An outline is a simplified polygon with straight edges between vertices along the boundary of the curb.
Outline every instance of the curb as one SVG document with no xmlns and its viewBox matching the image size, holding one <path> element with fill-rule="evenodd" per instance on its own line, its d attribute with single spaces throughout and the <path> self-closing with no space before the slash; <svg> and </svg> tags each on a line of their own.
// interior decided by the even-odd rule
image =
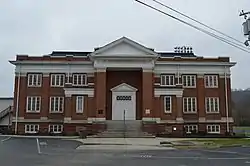
<svg viewBox="0 0 250 166">
<path fill-rule="evenodd" d="M 19 138 L 42 138 L 57 139 L 79 139 L 79 136 L 32 136 L 18 135 L 0 135 L 0 137 L 4 137 Z"/>
<path fill-rule="evenodd" d="M 84 143 L 81 145 L 131 145 L 133 144 L 129 144 L 117 143 Z"/>
</svg>

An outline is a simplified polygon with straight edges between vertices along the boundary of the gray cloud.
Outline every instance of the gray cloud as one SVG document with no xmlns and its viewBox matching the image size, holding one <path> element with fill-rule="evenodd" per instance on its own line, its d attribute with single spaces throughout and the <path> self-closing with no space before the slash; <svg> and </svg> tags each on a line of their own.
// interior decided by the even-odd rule
<svg viewBox="0 0 250 166">
<path fill-rule="evenodd" d="M 238 62 L 237 66 L 232 69 L 232 84 L 233 88 L 244 88 L 249 87 L 250 81 L 250 77 L 245 77 L 245 71 L 249 70 L 250 55 L 240 51 L 182 24 L 154 11 L 144 7 L 132 0 L 105 0 L 107 1 L 93 0 L 89 1 L 85 0 L 45 0 L 41 1 L 25 0 L 20 1 L 16 0 L 11 1 L 3 0 L 0 7 L 0 20 L 1 24 L 0 29 L 0 53 L 2 57 L 0 75 L 3 81 L 0 85 L 0 96 L 13 96 L 13 87 L 14 67 L 9 64 L 7 60 L 14 59 L 17 53 L 26 53 L 32 55 L 40 55 L 49 53 L 54 50 L 82 50 L 91 51 L 95 47 L 103 45 L 116 39 L 122 36 L 126 36 L 156 50 L 165 51 L 173 51 L 173 48 L 178 45 L 189 45 L 193 46 L 195 53 L 201 56 L 230 56 L 232 60 Z M 211 0 L 207 1 L 193 0 L 185 0 L 173 1 L 163 0 L 161 1 L 171 6 L 216 28 L 240 40 L 244 41 L 241 24 L 243 19 L 238 16 L 240 9 L 250 10 L 250 0 Z M 144 0 L 149 3 L 154 4 L 151 0 Z M 160 8 L 169 11 L 157 5 L 154 5 Z"/>
</svg>

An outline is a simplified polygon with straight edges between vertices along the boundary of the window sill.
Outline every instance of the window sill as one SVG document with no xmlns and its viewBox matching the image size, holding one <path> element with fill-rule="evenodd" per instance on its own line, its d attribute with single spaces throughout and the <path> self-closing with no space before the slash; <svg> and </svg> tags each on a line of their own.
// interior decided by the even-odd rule
<svg viewBox="0 0 250 166">
<path fill-rule="evenodd" d="M 172 112 L 165 112 L 164 110 L 164 114 L 172 114 Z"/>
<path fill-rule="evenodd" d="M 220 132 L 206 132 L 209 134 L 220 134 Z"/>
<path fill-rule="evenodd" d="M 26 113 L 30 113 L 33 114 L 31 113 L 37 114 L 41 112 L 39 111 L 26 111 Z"/>
<path fill-rule="evenodd" d="M 37 134 L 39 132 L 33 131 L 34 132 L 31 131 L 25 131 L 25 134 Z"/>
<path fill-rule="evenodd" d="M 218 87 L 207 87 L 205 86 L 206 89 L 216 89 L 220 87 L 216 86 Z"/>
<path fill-rule="evenodd" d="M 206 114 L 220 114 L 220 112 L 206 112 Z"/>
<path fill-rule="evenodd" d="M 54 88 L 63 88 L 65 86 L 52 86 L 52 85 L 49 87 Z"/>
<path fill-rule="evenodd" d="M 39 88 L 43 86 L 41 85 L 29 85 L 26 87 L 31 88 Z"/>
<path fill-rule="evenodd" d="M 191 89 L 195 89 L 197 87 L 195 86 L 183 86 L 183 88 Z"/>
<path fill-rule="evenodd" d="M 59 112 L 50 111 L 51 114 L 59 114 L 63 113 L 63 111 Z"/>
<path fill-rule="evenodd" d="M 176 87 L 176 85 L 160 85 L 160 87 Z"/>
<path fill-rule="evenodd" d="M 197 114 L 197 112 L 183 112 L 183 114 Z"/>
</svg>

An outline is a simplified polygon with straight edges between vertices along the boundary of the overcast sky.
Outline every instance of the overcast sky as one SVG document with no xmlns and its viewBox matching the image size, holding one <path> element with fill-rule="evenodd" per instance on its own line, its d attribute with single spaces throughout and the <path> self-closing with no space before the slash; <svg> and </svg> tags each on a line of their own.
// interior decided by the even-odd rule
<svg viewBox="0 0 250 166">
<path fill-rule="evenodd" d="M 128 37 L 148 47 L 153 48 L 158 51 L 173 51 L 175 46 L 180 46 L 187 45 L 193 47 L 196 55 L 203 56 L 230 56 L 232 61 L 236 61 L 237 65 L 232 70 L 232 88 L 245 88 L 250 87 L 250 80 L 249 69 L 250 55 L 230 46 L 167 17 L 157 12 L 147 8 L 137 3 L 133 0 L 29 0 L 0 0 L 0 54 L 2 58 L 0 62 L 1 69 L 0 74 L 2 81 L 0 85 L 0 96 L 13 96 L 13 89 L 14 67 L 7 61 L 15 58 L 16 54 L 42 55 L 50 53 L 54 50 L 73 50 L 92 51 L 94 47 L 100 46 L 124 36 Z M 238 17 L 239 11 L 243 9 L 250 10 L 250 0 L 160 0 L 163 2 L 211 26 L 240 40 L 245 41 L 242 31 L 242 26 L 243 18 Z M 161 9 L 168 10 L 163 8 L 149 0 L 144 1 Z"/>
</svg>

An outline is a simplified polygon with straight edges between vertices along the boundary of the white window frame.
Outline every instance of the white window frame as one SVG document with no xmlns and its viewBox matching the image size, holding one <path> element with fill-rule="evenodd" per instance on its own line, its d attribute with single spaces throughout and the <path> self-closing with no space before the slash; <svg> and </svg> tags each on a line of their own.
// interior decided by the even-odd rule
<svg viewBox="0 0 250 166">
<path fill-rule="evenodd" d="M 164 96 L 164 113 L 172 113 L 172 97 L 170 96 Z M 169 99 L 170 103 L 170 110 L 167 110 L 166 107 L 167 107 L 166 102 L 167 99 Z"/>
<path fill-rule="evenodd" d="M 185 128 L 185 132 L 189 134 L 192 132 L 190 131 L 193 131 L 196 127 L 196 133 L 198 133 L 198 125 L 186 125 L 184 126 Z M 186 130 L 187 127 L 187 132 Z"/>
<path fill-rule="evenodd" d="M 76 113 L 83 113 L 84 111 L 84 98 L 85 100 L 84 96 L 76 96 Z M 82 109 L 79 108 L 80 105 L 78 104 L 81 104 Z M 82 103 L 78 103 L 79 101 L 82 101 Z M 80 99 L 81 99 L 82 100 L 80 100 Z"/>
<path fill-rule="evenodd" d="M 64 97 L 58 96 L 53 96 L 51 97 L 50 98 L 50 113 L 63 113 L 64 111 Z M 52 110 L 52 99 L 54 99 L 53 102 L 54 106 L 54 110 Z M 56 111 L 55 107 L 56 109 L 56 104 L 58 104 L 57 107 L 58 108 Z M 62 103 L 60 103 L 60 101 L 62 98 Z M 62 109 L 60 111 L 60 107 L 61 105 Z"/>
<path fill-rule="evenodd" d="M 218 88 L 218 75 L 205 75 L 204 78 L 204 82 L 205 88 Z"/>
<path fill-rule="evenodd" d="M 87 74 L 73 74 L 72 77 L 72 85 L 75 86 L 87 86 Z M 78 84 L 78 83 L 80 79 L 80 84 Z M 76 80 L 76 85 L 75 83 Z"/>
<path fill-rule="evenodd" d="M 25 133 L 32 134 L 38 133 L 39 131 L 39 124 L 25 124 Z M 37 131 L 36 129 L 37 127 Z"/>
<path fill-rule="evenodd" d="M 63 132 L 63 125 L 57 124 L 52 124 L 54 125 L 49 125 L 49 132 L 51 133 L 58 134 Z"/>
<path fill-rule="evenodd" d="M 182 84 L 184 88 L 196 88 L 196 84 L 197 80 L 196 75 L 182 75 Z M 192 85 L 192 81 L 190 80 L 194 79 L 194 85 Z M 188 84 L 189 81 L 190 84 Z M 184 84 L 185 83 L 187 84 Z"/>
<path fill-rule="evenodd" d="M 36 73 L 29 73 L 27 76 L 27 81 L 28 79 L 27 84 L 28 82 L 28 87 L 41 87 L 42 85 L 42 77 L 43 79 L 42 74 L 38 73 L 40 74 Z"/>
<path fill-rule="evenodd" d="M 183 113 L 188 114 L 198 113 L 197 112 L 197 98 L 195 97 L 183 97 Z M 189 100 L 191 100 L 191 107 L 190 105 L 191 111 L 187 111 L 189 110 L 189 106 L 188 103 L 189 105 Z M 185 110 L 185 98 L 187 101 L 187 105 L 186 103 L 187 107 L 187 110 Z M 191 110 L 196 110 L 194 111 Z"/>
<path fill-rule="evenodd" d="M 220 103 L 219 97 L 206 97 L 205 100 L 205 107 L 206 113 L 219 113 L 220 111 L 220 106 L 219 101 Z M 217 110 L 216 107 L 216 103 L 217 105 Z M 209 107 L 207 107 L 208 105 L 209 103 Z"/>
<path fill-rule="evenodd" d="M 27 96 L 26 101 L 26 112 L 31 113 L 39 113 L 41 110 L 41 97 L 39 96 Z M 31 109 L 29 109 L 29 101 L 31 101 L 30 106 Z M 34 102 L 36 103 L 33 103 Z"/>
<path fill-rule="evenodd" d="M 220 134 L 220 125 L 215 124 L 213 125 L 207 125 L 206 128 L 207 129 L 207 133 L 212 134 Z M 215 130 L 213 131 L 212 132 L 213 126 Z M 218 127 L 219 131 L 216 131 L 216 130 Z M 210 131 L 209 129 L 210 127 Z"/>
<path fill-rule="evenodd" d="M 175 86 L 175 75 L 167 75 L 163 74 L 165 75 L 161 75 L 161 81 L 160 85 L 163 86 Z M 168 80 L 167 78 L 168 76 Z M 171 84 L 172 83 L 174 84 Z"/>
<path fill-rule="evenodd" d="M 51 74 L 50 78 L 50 82 L 52 83 L 50 83 L 51 87 L 64 87 L 65 81 L 65 74 Z"/>
</svg>

